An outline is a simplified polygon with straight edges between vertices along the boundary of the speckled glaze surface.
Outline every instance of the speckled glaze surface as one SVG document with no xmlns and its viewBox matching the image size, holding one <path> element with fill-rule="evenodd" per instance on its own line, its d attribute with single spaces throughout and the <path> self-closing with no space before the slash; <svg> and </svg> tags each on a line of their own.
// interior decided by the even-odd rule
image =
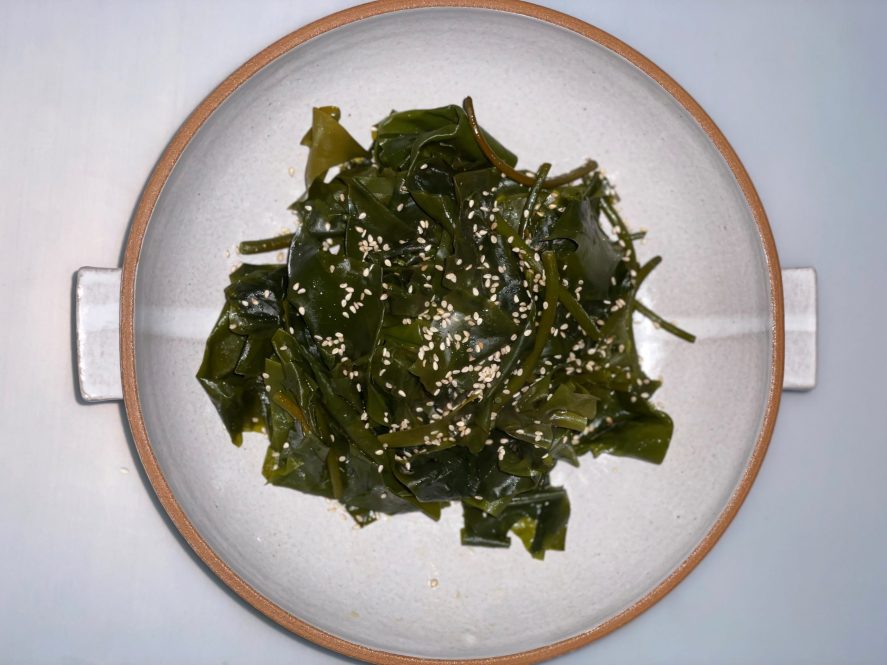
<svg viewBox="0 0 887 665">
<path fill-rule="evenodd" d="M 638 66 L 595 40 L 552 22 L 553 11 L 530 16 L 480 8 L 426 7 L 376 15 L 340 25 L 284 51 L 233 90 L 203 122 L 176 139 L 146 189 L 127 252 L 123 281 L 123 380 L 130 421 L 150 478 L 177 525 L 206 562 L 247 600 L 288 627 L 327 646 L 376 662 L 405 662 L 412 658 L 535 661 L 583 643 L 619 625 L 668 591 L 704 554 L 732 516 L 753 478 L 772 428 L 782 377 L 782 298 L 777 261 L 762 210 L 738 162 L 686 106 Z M 517 546 L 509 550 L 472 549 L 459 546 L 460 510 L 450 507 L 438 524 L 414 514 L 385 520 L 361 531 L 331 502 L 266 485 L 260 473 L 265 441 L 248 435 L 242 449 L 232 447 L 213 408 L 194 377 L 241 239 L 270 236 L 293 226 L 286 206 L 301 193 L 305 151 L 298 143 L 315 105 L 335 104 L 343 109 L 343 124 L 366 145 L 371 125 L 391 110 L 456 103 L 472 94 L 482 123 L 530 167 L 551 160 L 557 173 L 593 156 L 615 181 L 629 225 L 650 231 L 640 250 L 643 259 L 660 253 L 665 260 L 645 287 L 645 299 L 661 313 L 700 336 L 696 345 L 688 345 L 638 320 L 636 328 L 645 368 L 665 381 L 656 399 L 676 420 L 673 444 L 661 467 L 607 456 L 554 474 L 568 489 L 573 507 L 566 550 L 539 563 Z"/>
</svg>

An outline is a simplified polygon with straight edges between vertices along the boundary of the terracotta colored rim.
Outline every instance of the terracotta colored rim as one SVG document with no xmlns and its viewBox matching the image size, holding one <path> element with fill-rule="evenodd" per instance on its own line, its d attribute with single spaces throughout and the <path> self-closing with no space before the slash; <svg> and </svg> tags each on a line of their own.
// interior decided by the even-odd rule
<svg viewBox="0 0 887 665">
<path fill-rule="evenodd" d="M 774 240 L 762 205 L 750 179 L 730 144 L 699 104 L 658 66 L 619 40 L 596 27 L 556 11 L 517 0 L 379 0 L 332 14 L 285 36 L 253 57 L 222 82 L 189 116 L 169 144 L 151 174 L 137 206 L 124 255 L 120 313 L 122 381 L 127 414 L 141 460 L 160 501 L 181 534 L 207 566 L 248 603 L 274 621 L 306 639 L 342 654 L 374 663 L 405 665 L 433 664 L 512 665 L 535 663 L 569 652 L 607 634 L 639 615 L 671 591 L 708 553 L 735 516 L 756 477 L 771 438 L 780 401 L 784 360 L 784 317 L 781 273 Z M 466 660 L 445 660 L 410 657 L 361 646 L 315 628 L 276 605 L 238 576 L 211 548 L 190 522 L 166 481 L 156 459 L 146 430 L 137 387 L 134 319 L 136 274 L 143 239 L 159 194 L 180 156 L 203 123 L 240 85 L 273 60 L 314 37 L 361 19 L 408 9 L 431 7 L 469 7 L 496 10 L 530 17 L 571 30 L 624 57 L 661 85 L 698 123 L 723 156 L 738 183 L 757 224 L 769 272 L 772 321 L 771 374 L 766 408 L 759 436 L 739 484 L 714 525 L 686 559 L 665 579 L 631 606 L 591 630 L 546 646 L 506 656 Z"/>
</svg>

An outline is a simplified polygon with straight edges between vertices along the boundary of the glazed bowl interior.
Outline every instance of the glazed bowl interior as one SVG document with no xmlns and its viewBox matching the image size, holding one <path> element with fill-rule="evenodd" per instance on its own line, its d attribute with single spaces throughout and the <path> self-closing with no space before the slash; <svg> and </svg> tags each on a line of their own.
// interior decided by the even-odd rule
<svg viewBox="0 0 887 665">
<path fill-rule="evenodd" d="M 138 263 L 135 303 L 136 378 L 146 430 L 160 470 L 191 525 L 237 576 L 284 611 L 341 639 L 392 653 L 433 658 L 493 657 L 538 648 L 589 631 L 633 606 L 672 573 L 704 539 L 735 493 L 761 435 L 774 368 L 771 293 L 763 241 L 752 211 L 726 161 L 690 114 L 644 72 L 612 51 L 572 31 L 529 17 L 482 9 L 440 8 L 402 11 L 349 23 L 301 44 L 266 66 L 229 96 L 191 140 L 165 184 L 149 223 Z M 340 105 L 344 124 L 367 146 L 372 125 L 392 110 L 458 103 L 473 94 L 480 121 L 530 168 L 549 160 L 559 173 L 590 157 L 597 159 L 616 184 L 629 225 L 650 231 L 640 250 L 642 260 L 660 253 L 665 259 L 642 291 L 648 304 L 700 336 L 696 345 L 687 344 L 638 319 L 636 328 L 645 368 L 665 383 L 655 399 L 677 423 L 671 449 L 661 467 L 619 458 L 584 459 L 580 468 L 557 468 L 553 478 L 567 486 L 573 508 L 565 551 L 536 562 L 517 544 L 507 551 L 460 547 L 461 509 L 451 506 L 438 524 L 414 514 L 383 520 L 361 531 L 330 501 L 266 485 L 260 471 L 265 446 L 262 436 L 247 436 L 242 449 L 230 445 L 219 419 L 195 378 L 205 341 L 223 301 L 222 289 L 238 257 L 234 249 L 239 240 L 274 235 L 294 225 L 286 206 L 302 192 L 306 150 L 298 145 L 314 105 Z"/>
</svg>

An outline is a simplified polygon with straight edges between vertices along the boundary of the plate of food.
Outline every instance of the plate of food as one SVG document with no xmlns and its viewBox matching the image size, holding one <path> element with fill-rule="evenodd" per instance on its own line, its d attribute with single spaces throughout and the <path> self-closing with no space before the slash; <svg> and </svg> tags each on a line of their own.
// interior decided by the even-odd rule
<svg viewBox="0 0 887 665">
<path fill-rule="evenodd" d="M 122 399 L 145 472 L 173 523 L 209 568 L 256 609 L 300 636 L 347 655 L 377 663 L 536 662 L 584 645 L 632 619 L 674 587 L 709 551 L 738 510 L 764 458 L 783 388 L 811 388 L 815 379 L 815 282 L 810 269 L 783 273 L 762 204 L 733 149 L 706 114 L 671 78 L 634 50 L 592 26 L 533 4 L 502 2 L 377 2 L 335 14 L 286 36 L 251 59 L 215 89 L 181 126 L 151 174 L 132 219 L 122 269 L 83 268 L 77 284 L 78 369 L 85 400 Z"/>
</svg>

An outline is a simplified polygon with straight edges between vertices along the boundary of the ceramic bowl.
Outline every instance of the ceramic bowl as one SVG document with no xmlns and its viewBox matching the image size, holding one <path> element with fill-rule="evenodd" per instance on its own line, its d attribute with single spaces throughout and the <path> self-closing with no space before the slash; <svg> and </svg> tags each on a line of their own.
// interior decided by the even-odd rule
<svg viewBox="0 0 887 665">
<path fill-rule="evenodd" d="M 458 3 L 388 2 L 355 8 L 302 28 L 257 55 L 217 88 L 187 120 L 156 167 L 139 203 L 127 245 L 122 277 L 120 319 L 122 382 L 128 416 L 147 475 L 174 522 L 207 565 L 251 604 L 287 628 L 329 648 L 374 662 L 411 663 L 431 659 L 533 662 L 575 648 L 619 626 L 663 596 L 704 556 L 730 521 L 754 479 L 771 435 L 783 382 L 784 320 L 780 267 L 767 220 L 750 180 L 730 146 L 701 108 L 657 67 L 618 40 L 586 24 L 532 5 L 502 0 L 465 8 Z M 385 520 L 361 530 L 332 502 L 264 484 L 260 471 L 265 445 L 261 435 L 248 436 L 240 450 L 230 445 L 218 416 L 194 377 L 241 239 L 272 236 L 294 224 L 286 206 L 301 193 L 306 150 L 297 144 L 315 105 L 341 106 L 345 126 L 366 145 L 372 124 L 392 110 L 459 103 L 466 94 L 473 95 L 482 124 L 519 155 L 525 168 L 550 160 L 556 173 L 595 157 L 616 184 L 629 225 L 650 232 L 640 247 L 641 259 L 661 254 L 665 260 L 644 288 L 644 298 L 660 313 L 699 335 L 695 345 L 685 343 L 638 319 L 635 326 L 646 371 L 665 380 L 656 400 L 676 421 L 673 443 L 661 467 L 614 457 L 586 458 L 579 469 L 558 467 L 553 480 L 567 486 L 573 507 L 565 552 L 534 561 L 518 545 L 504 551 L 459 546 L 460 510 L 450 507 L 438 524 L 414 514 Z M 84 325 L 81 358 L 87 384 L 107 359 L 89 359 L 90 342 Z M 89 296 L 81 304 L 88 319 Z"/>
</svg>

